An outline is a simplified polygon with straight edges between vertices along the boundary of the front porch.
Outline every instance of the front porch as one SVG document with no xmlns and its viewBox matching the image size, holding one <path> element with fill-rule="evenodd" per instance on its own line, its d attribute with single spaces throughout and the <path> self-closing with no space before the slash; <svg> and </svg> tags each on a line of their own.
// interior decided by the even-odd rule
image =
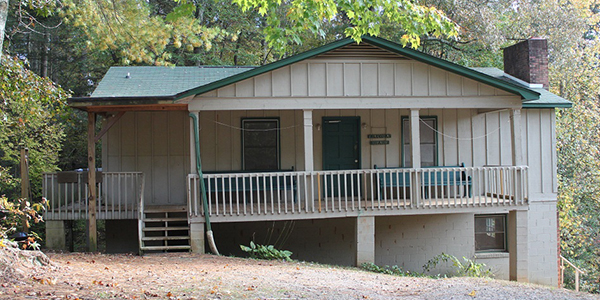
<svg viewBox="0 0 600 300">
<path fill-rule="evenodd" d="M 212 222 L 236 222 L 313 219 L 365 216 L 385 216 L 471 212 L 480 214 L 505 208 L 510 209 L 528 204 L 528 166 L 499 166 L 495 167 L 447 167 L 370 169 L 362 170 L 314 171 L 259 172 L 255 173 L 220 173 L 204 175 L 209 214 Z M 98 181 L 97 219 L 113 220 L 120 219 L 140 219 L 145 207 L 144 200 L 144 174 L 140 172 L 104 172 Z M 86 186 L 87 176 L 82 171 L 70 174 L 50 173 L 44 174 L 43 189 L 48 205 L 45 215 L 46 220 L 73 220 L 86 219 L 89 214 L 88 195 Z M 190 174 L 187 178 L 187 209 L 190 222 L 204 222 L 198 174 Z M 458 174 L 456 181 L 447 179 Z"/>
<path fill-rule="evenodd" d="M 314 219 L 367 216 L 387 216 L 471 212 L 476 213 L 497 212 L 500 207 L 511 208 L 528 204 L 527 166 L 507 167 L 454 167 L 448 168 L 438 167 L 414 169 L 410 168 L 356 170 L 244 173 L 204 174 L 209 214 L 212 222 L 233 222 Z M 203 222 L 204 214 L 202 206 L 198 175 L 191 173 L 188 177 L 188 209 L 191 222 Z M 450 181 L 447 177 L 460 173 L 458 180 Z"/>
</svg>

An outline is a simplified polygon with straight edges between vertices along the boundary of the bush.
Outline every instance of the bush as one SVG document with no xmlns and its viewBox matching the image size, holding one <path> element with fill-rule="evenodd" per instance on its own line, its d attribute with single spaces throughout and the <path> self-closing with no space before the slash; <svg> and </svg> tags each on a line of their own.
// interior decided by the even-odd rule
<svg viewBox="0 0 600 300">
<path fill-rule="evenodd" d="M 429 272 L 437 266 L 441 262 L 451 262 L 455 270 L 455 274 L 452 276 L 482 277 L 493 277 L 493 273 L 488 269 L 486 265 L 482 263 L 478 263 L 470 259 L 463 257 L 463 263 L 459 259 L 452 255 L 441 253 L 430 260 L 423 266 L 424 272 Z"/>
<path fill-rule="evenodd" d="M 407 271 L 402 271 L 401 268 L 396 265 L 392 266 L 387 265 L 383 267 L 377 265 L 372 263 L 363 263 L 361 266 L 362 269 L 372 272 L 377 273 L 400 276 L 419 276 L 422 274 L 411 273 Z"/>
<path fill-rule="evenodd" d="M 19 199 L 16 201 L 10 201 L 4 196 L 0 196 L 0 238 L 4 239 L 8 239 L 9 236 L 17 231 L 24 226 L 23 222 L 25 222 L 28 228 L 31 222 L 36 223 L 43 222 L 43 219 L 40 213 L 45 209 L 45 200 L 41 203 L 31 203 L 25 199 Z M 41 239 L 35 232 L 31 232 L 21 243 L 21 247 L 24 249 L 29 249 L 38 250 L 40 246 L 37 240 Z"/>
<path fill-rule="evenodd" d="M 288 261 L 291 261 L 291 258 L 292 252 L 287 250 L 281 250 L 277 249 L 272 245 L 264 245 L 256 244 L 251 241 L 250 243 L 250 247 L 242 245 L 240 245 L 241 250 L 245 252 L 249 253 L 251 258 L 271 260 L 276 260 L 280 259 Z"/>
</svg>

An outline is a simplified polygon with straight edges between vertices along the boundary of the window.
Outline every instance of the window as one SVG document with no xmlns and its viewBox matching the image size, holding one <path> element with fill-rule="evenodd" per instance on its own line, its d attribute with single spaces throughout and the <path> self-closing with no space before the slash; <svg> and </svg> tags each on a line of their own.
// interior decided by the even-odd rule
<svg viewBox="0 0 600 300">
<path fill-rule="evenodd" d="M 244 170 L 279 170 L 279 119 L 242 119 L 242 126 L 243 130 L 242 135 L 242 157 Z"/>
<path fill-rule="evenodd" d="M 437 117 L 420 117 L 420 138 L 421 160 L 421 167 L 433 166 L 437 166 L 437 136 L 436 132 L 437 128 Z M 402 117 L 402 139 L 403 167 L 412 167 L 411 131 L 410 126 L 410 119 L 407 117 Z"/>
<path fill-rule="evenodd" d="M 479 215 L 475 217 L 475 250 L 484 252 L 487 251 L 507 251 L 506 238 L 506 215 Z"/>
</svg>

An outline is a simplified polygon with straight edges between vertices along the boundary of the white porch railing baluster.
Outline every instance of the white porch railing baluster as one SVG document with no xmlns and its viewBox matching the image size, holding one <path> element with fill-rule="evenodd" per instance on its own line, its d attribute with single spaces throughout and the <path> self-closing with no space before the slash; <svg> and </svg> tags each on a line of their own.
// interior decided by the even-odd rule
<svg viewBox="0 0 600 300">
<path fill-rule="evenodd" d="M 210 211 L 217 217 L 229 217 L 244 215 L 260 217 L 272 215 L 325 213 L 340 216 L 355 210 L 367 210 L 374 213 L 390 214 L 384 210 L 390 211 L 422 208 L 454 210 L 459 208 L 518 205 L 527 204 L 527 167 L 457 167 L 453 166 L 415 169 L 378 169 L 360 170 L 241 173 L 205 174 L 205 180 L 209 196 L 209 207 L 216 208 Z M 192 187 L 189 195 L 192 207 L 199 207 L 200 197 L 196 187 Z M 198 185 L 199 181 L 190 175 L 190 185 Z M 229 199 L 229 210 L 224 199 Z M 212 195 L 218 195 L 217 199 L 213 199 Z M 224 210 L 219 209 L 222 204 Z"/>
<path fill-rule="evenodd" d="M 43 174 L 43 196 L 48 200 L 45 216 L 47 220 L 70 220 L 87 219 L 89 211 L 87 178 L 82 171 L 71 174 L 47 173 Z M 143 174 L 140 172 L 104 172 L 100 181 L 96 183 L 98 192 L 97 203 L 97 219 L 129 219 L 137 217 L 137 206 L 139 194 L 136 190 L 136 186 L 143 184 Z M 63 175 L 62 179 L 58 178 Z"/>
</svg>

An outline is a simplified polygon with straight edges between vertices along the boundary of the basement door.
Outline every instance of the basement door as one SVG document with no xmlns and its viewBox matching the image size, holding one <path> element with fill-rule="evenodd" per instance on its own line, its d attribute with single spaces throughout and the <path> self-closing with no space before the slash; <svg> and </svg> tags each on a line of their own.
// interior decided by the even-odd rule
<svg viewBox="0 0 600 300">
<path fill-rule="evenodd" d="M 323 170 L 354 170 L 360 168 L 360 117 L 323 117 L 322 123 L 323 137 Z M 339 176 L 333 175 L 324 177 L 325 196 L 346 196 L 357 195 L 358 187 L 360 183 L 358 175 L 354 175 Z"/>
</svg>

